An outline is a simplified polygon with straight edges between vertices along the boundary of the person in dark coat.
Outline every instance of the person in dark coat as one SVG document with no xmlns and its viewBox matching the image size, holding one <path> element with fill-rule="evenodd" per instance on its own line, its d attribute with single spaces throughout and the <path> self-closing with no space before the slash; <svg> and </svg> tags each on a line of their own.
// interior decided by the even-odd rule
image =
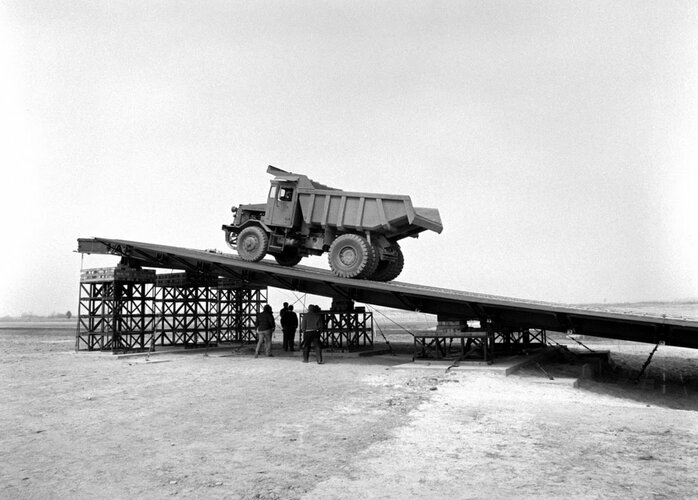
<svg viewBox="0 0 698 500">
<path fill-rule="evenodd" d="M 320 336 L 323 328 L 323 320 L 320 307 L 316 305 L 310 305 L 307 312 L 303 317 L 301 328 L 303 335 L 303 362 L 308 362 L 311 345 L 315 344 L 316 359 L 319 364 L 323 364 Z"/>
<path fill-rule="evenodd" d="M 275 330 L 275 322 L 271 306 L 267 304 L 264 307 L 262 312 L 257 315 L 256 329 L 257 331 L 258 341 L 255 352 L 255 358 L 257 358 L 263 344 L 264 344 L 266 357 L 272 357 L 271 350 L 271 344 L 273 331 Z"/>
<path fill-rule="evenodd" d="M 294 352 L 295 333 L 298 326 L 298 317 L 293 309 L 293 305 L 289 305 L 286 310 L 286 311 L 281 317 L 281 324 L 283 335 L 283 350 Z"/>
</svg>

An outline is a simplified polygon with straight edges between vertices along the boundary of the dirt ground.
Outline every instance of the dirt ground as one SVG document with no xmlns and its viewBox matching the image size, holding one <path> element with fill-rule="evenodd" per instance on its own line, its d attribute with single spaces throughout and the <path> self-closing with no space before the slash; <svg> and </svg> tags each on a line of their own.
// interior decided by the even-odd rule
<svg viewBox="0 0 698 500">
<path fill-rule="evenodd" d="M 73 332 L 46 327 L 22 330 L 0 329 L 0 498 L 297 498 L 320 499 L 390 498 L 692 498 L 698 497 L 698 356 L 694 351 L 660 347 L 653 361 L 653 383 L 633 384 L 627 377 L 639 368 L 653 346 L 632 347 L 623 353 L 619 345 L 610 345 L 618 369 L 605 374 L 601 381 L 584 380 L 578 389 L 565 382 L 563 364 L 545 363 L 555 382 L 533 367 L 510 377 L 422 364 L 404 368 L 395 366 L 412 361 L 409 354 L 363 357 L 326 353 L 326 364 L 306 363 L 274 346 L 276 357 L 253 359 L 251 347 L 152 356 L 147 363 L 142 356 L 118 359 L 110 354 L 73 352 Z M 669 372 L 667 383 L 657 375 Z"/>
</svg>

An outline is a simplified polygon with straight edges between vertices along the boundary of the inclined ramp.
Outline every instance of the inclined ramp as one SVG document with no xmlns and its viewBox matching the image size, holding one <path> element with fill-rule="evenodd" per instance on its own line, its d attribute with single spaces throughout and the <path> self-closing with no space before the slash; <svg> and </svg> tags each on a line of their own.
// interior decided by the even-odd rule
<svg viewBox="0 0 698 500">
<path fill-rule="evenodd" d="M 656 344 L 662 342 L 668 345 L 698 349 L 698 320 L 612 311 L 602 309 L 528 300 L 399 282 L 381 282 L 337 277 L 329 271 L 305 266 L 284 267 L 268 261 L 247 262 L 232 254 L 116 239 L 94 237 L 78 239 L 78 252 L 85 254 L 109 254 L 128 258 L 134 263 L 143 267 L 182 270 L 197 273 L 213 274 L 238 280 L 243 284 L 268 286 L 321 296 L 347 298 L 363 303 L 464 319 L 489 318 L 497 327 L 516 329 L 532 328 L 563 332 L 573 330 L 576 334 Z"/>
</svg>

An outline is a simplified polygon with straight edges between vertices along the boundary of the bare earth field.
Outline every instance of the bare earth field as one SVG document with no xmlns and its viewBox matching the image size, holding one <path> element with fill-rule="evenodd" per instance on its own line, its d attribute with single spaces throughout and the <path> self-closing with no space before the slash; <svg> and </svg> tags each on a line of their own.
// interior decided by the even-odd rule
<svg viewBox="0 0 698 500">
<path fill-rule="evenodd" d="M 324 365 L 306 363 L 275 346 L 275 357 L 254 359 L 251 346 L 152 356 L 148 362 L 141 356 L 118 359 L 107 353 L 73 353 L 74 330 L 53 325 L 32 325 L 23 329 L 0 327 L 0 498 L 310 498 L 314 499 L 411 498 L 698 498 L 698 357 L 696 351 L 660 346 L 651 365 L 651 383 L 634 384 L 627 378 L 638 371 L 654 346 L 588 339 L 590 348 L 611 350 L 617 369 L 608 371 L 600 381 L 583 380 L 579 389 L 564 383 L 565 364 L 545 364 L 555 382 L 533 367 L 509 377 L 424 364 L 393 368 L 412 360 L 406 346 L 394 345 L 401 354 L 363 358 L 327 352 Z"/>
</svg>

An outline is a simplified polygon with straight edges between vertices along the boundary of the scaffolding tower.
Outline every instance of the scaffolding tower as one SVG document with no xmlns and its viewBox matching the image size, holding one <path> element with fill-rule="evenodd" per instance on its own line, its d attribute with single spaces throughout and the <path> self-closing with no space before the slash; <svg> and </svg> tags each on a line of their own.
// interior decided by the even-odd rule
<svg viewBox="0 0 698 500">
<path fill-rule="evenodd" d="M 113 268 L 85 269 L 81 272 L 79 305 L 78 310 L 78 323 L 75 349 L 125 351 L 147 349 L 152 339 L 156 315 L 155 306 L 155 291 L 156 273 L 152 270 L 136 269 L 121 265 Z"/>
<path fill-rule="evenodd" d="M 353 350 L 373 346 L 374 339 L 373 320 L 373 313 L 366 311 L 365 307 L 354 307 L 354 300 L 334 298 L 330 309 L 320 311 L 323 326 L 320 336 L 320 341 L 325 348 L 343 350 Z M 301 326 L 305 314 L 301 312 L 300 319 Z M 303 332 L 300 331 L 300 342 L 303 343 Z"/>
<path fill-rule="evenodd" d="M 75 350 L 110 350 L 117 352 L 144 350 L 161 346 L 206 347 L 226 342 L 256 342 L 255 318 L 267 296 L 267 288 L 247 285 L 235 280 L 202 273 L 177 273 L 156 275 L 154 270 L 135 269 L 121 264 L 114 268 L 85 269 L 81 273 L 80 293 Z"/>
</svg>

